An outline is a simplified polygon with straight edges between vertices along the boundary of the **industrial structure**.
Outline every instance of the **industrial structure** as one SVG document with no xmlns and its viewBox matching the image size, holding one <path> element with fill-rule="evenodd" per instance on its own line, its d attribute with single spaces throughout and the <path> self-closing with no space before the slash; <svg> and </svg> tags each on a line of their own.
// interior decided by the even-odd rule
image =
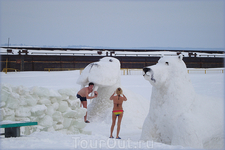
<svg viewBox="0 0 225 150">
<path fill-rule="evenodd" d="M 9 70 L 30 71 L 35 71 L 58 70 L 70 70 L 81 69 L 88 65 L 89 63 L 97 61 L 102 57 L 109 56 L 117 58 L 121 63 L 121 68 L 130 68 L 139 69 L 148 66 L 156 64 L 161 55 L 162 52 L 168 52 L 166 51 L 175 52 L 172 54 L 165 54 L 168 55 L 177 55 L 182 52 L 188 54 L 183 59 L 187 66 L 187 68 L 220 68 L 224 67 L 224 51 L 211 51 L 189 50 L 160 50 L 146 49 L 148 50 L 140 49 L 107 49 L 85 48 L 61 48 L 27 47 L 1 47 L 7 51 L 1 54 L 1 71 L 5 68 Z M 19 51 L 17 53 L 13 53 L 13 50 Z"/>
</svg>

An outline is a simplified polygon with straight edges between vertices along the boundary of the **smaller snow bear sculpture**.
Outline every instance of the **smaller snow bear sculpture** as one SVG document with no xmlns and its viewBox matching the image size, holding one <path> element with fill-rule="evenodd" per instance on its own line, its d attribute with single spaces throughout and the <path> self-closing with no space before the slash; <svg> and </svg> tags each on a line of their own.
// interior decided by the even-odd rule
<svg viewBox="0 0 225 150">
<path fill-rule="evenodd" d="M 90 82 L 93 82 L 95 85 L 93 90 L 98 92 L 98 97 L 94 98 L 90 104 L 88 106 L 88 115 L 87 113 L 88 120 L 93 121 L 104 120 L 104 119 L 108 113 L 106 112 L 112 112 L 107 109 L 112 109 L 113 103 L 109 99 L 112 94 L 115 90 L 116 88 L 120 86 L 120 62 L 118 59 L 111 57 L 104 57 L 98 62 L 94 62 L 85 67 L 77 81 L 77 83 L 81 85 L 82 88 Z"/>
<path fill-rule="evenodd" d="M 223 102 L 219 100 L 197 95 L 195 92 L 187 73 L 186 66 L 182 59 L 182 54 L 177 57 L 161 57 L 156 65 L 146 67 L 143 69 L 144 73 L 143 77 L 153 85 L 149 112 L 142 127 L 141 140 L 151 140 L 173 145 L 181 145 L 186 147 L 201 148 L 223 148 L 224 131 L 223 130 Z"/>
</svg>

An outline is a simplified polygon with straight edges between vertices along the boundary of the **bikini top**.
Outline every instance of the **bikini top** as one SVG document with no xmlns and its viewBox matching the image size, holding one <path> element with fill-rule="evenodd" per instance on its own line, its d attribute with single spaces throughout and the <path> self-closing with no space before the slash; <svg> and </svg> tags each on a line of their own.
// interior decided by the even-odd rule
<svg viewBox="0 0 225 150">
<path fill-rule="evenodd" d="M 121 105 L 123 104 L 113 103 L 117 105 L 117 108 L 120 104 Z M 118 97 L 118 101 L 120 97 L 120 96 L 119 94 Z"/>
</svg>

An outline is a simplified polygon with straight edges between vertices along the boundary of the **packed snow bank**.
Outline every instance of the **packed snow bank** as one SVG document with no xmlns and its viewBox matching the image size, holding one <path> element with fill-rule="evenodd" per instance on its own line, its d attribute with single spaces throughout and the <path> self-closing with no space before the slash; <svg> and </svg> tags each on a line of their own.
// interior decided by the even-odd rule
<svg viewBox="0 0 225 150">
<path fill-rule="evenodd" d="M 77 90 L 75 89 L 61 89 L 57 91 L 51 90 L 47 88 L 41 87 L 33 87 L 29 89 L 23 86 L 12 86 L 4 83 L 1 87 L 1 104 L 0 102 L 1 121 L 11 120 L 12 121 L 33 121 L 38 122 L 38 125 L 26 127 L 23 134 L 29 134 L 36 131 L 60 131 L 64 133 L 71 134 L 85 133 L 90 134 L 90 132 L 82 130 L 84 129 L 85 125 L 83 118 L 86 112 L 86 109 L 80 107 L 80 100 L 75 97 Z"/>
<path fill-rule="evenodd" d="M 202 96 L 196 94 L 190 80 L 186 70 L 186 66 L 182 59 L 181 55 L 178 57 L 162 57 L 156 65 L 150 66 L 143 69 L 145 73 L 144 76 L 153 86 L 152 91 L 150 107 L 148 115 L 144 121 L 141 139 L 146 140 L 152 140 L 165 143 L 165 144 L 178 145 L 197 148 L 210 148 L 223 149 L 224 145 L 224 129 L 223 131 L 224 124 L 224 120 L 223 112 L 224 108 L 223 100 L 219 99 Z"/>
</svg>

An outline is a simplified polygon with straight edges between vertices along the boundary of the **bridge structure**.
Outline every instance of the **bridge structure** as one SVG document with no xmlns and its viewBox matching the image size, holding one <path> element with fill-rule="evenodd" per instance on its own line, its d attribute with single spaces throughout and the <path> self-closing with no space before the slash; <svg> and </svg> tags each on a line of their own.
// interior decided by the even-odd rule
<svg viewBox="0 0 225 150">
<path fill-rule="evenodd" d="M 165 55 L 177 55 L 181 53 L 185 53 L 187 54 L 183 59 L 186 64 L 187 68 L 224 68 L 224 51 L 215 51 L 193 50 L 169 50 L 147 49 L 116 49 L 76 48 L 54 48 L 46 47 L 48 48 L 40 47 L 0 47 L 6 50 L 6 52 L 1 53 L 1 70 L 8 68 L 12 70 L 27 71 L 35 71 L 58 70 L 72 70 L 81 69 L 88 65 L 89 63 L 97 61 L 103 57 L 109 56 L 117 58 L 121 63 L 121 68 L 127 68 L 140 69 L 144 67 L 156 64 L 162 53 L 169 52 L 173 52 L 164 54 Z M 15 50 L 18 53 L 14 53 Z"/>
</svg>

